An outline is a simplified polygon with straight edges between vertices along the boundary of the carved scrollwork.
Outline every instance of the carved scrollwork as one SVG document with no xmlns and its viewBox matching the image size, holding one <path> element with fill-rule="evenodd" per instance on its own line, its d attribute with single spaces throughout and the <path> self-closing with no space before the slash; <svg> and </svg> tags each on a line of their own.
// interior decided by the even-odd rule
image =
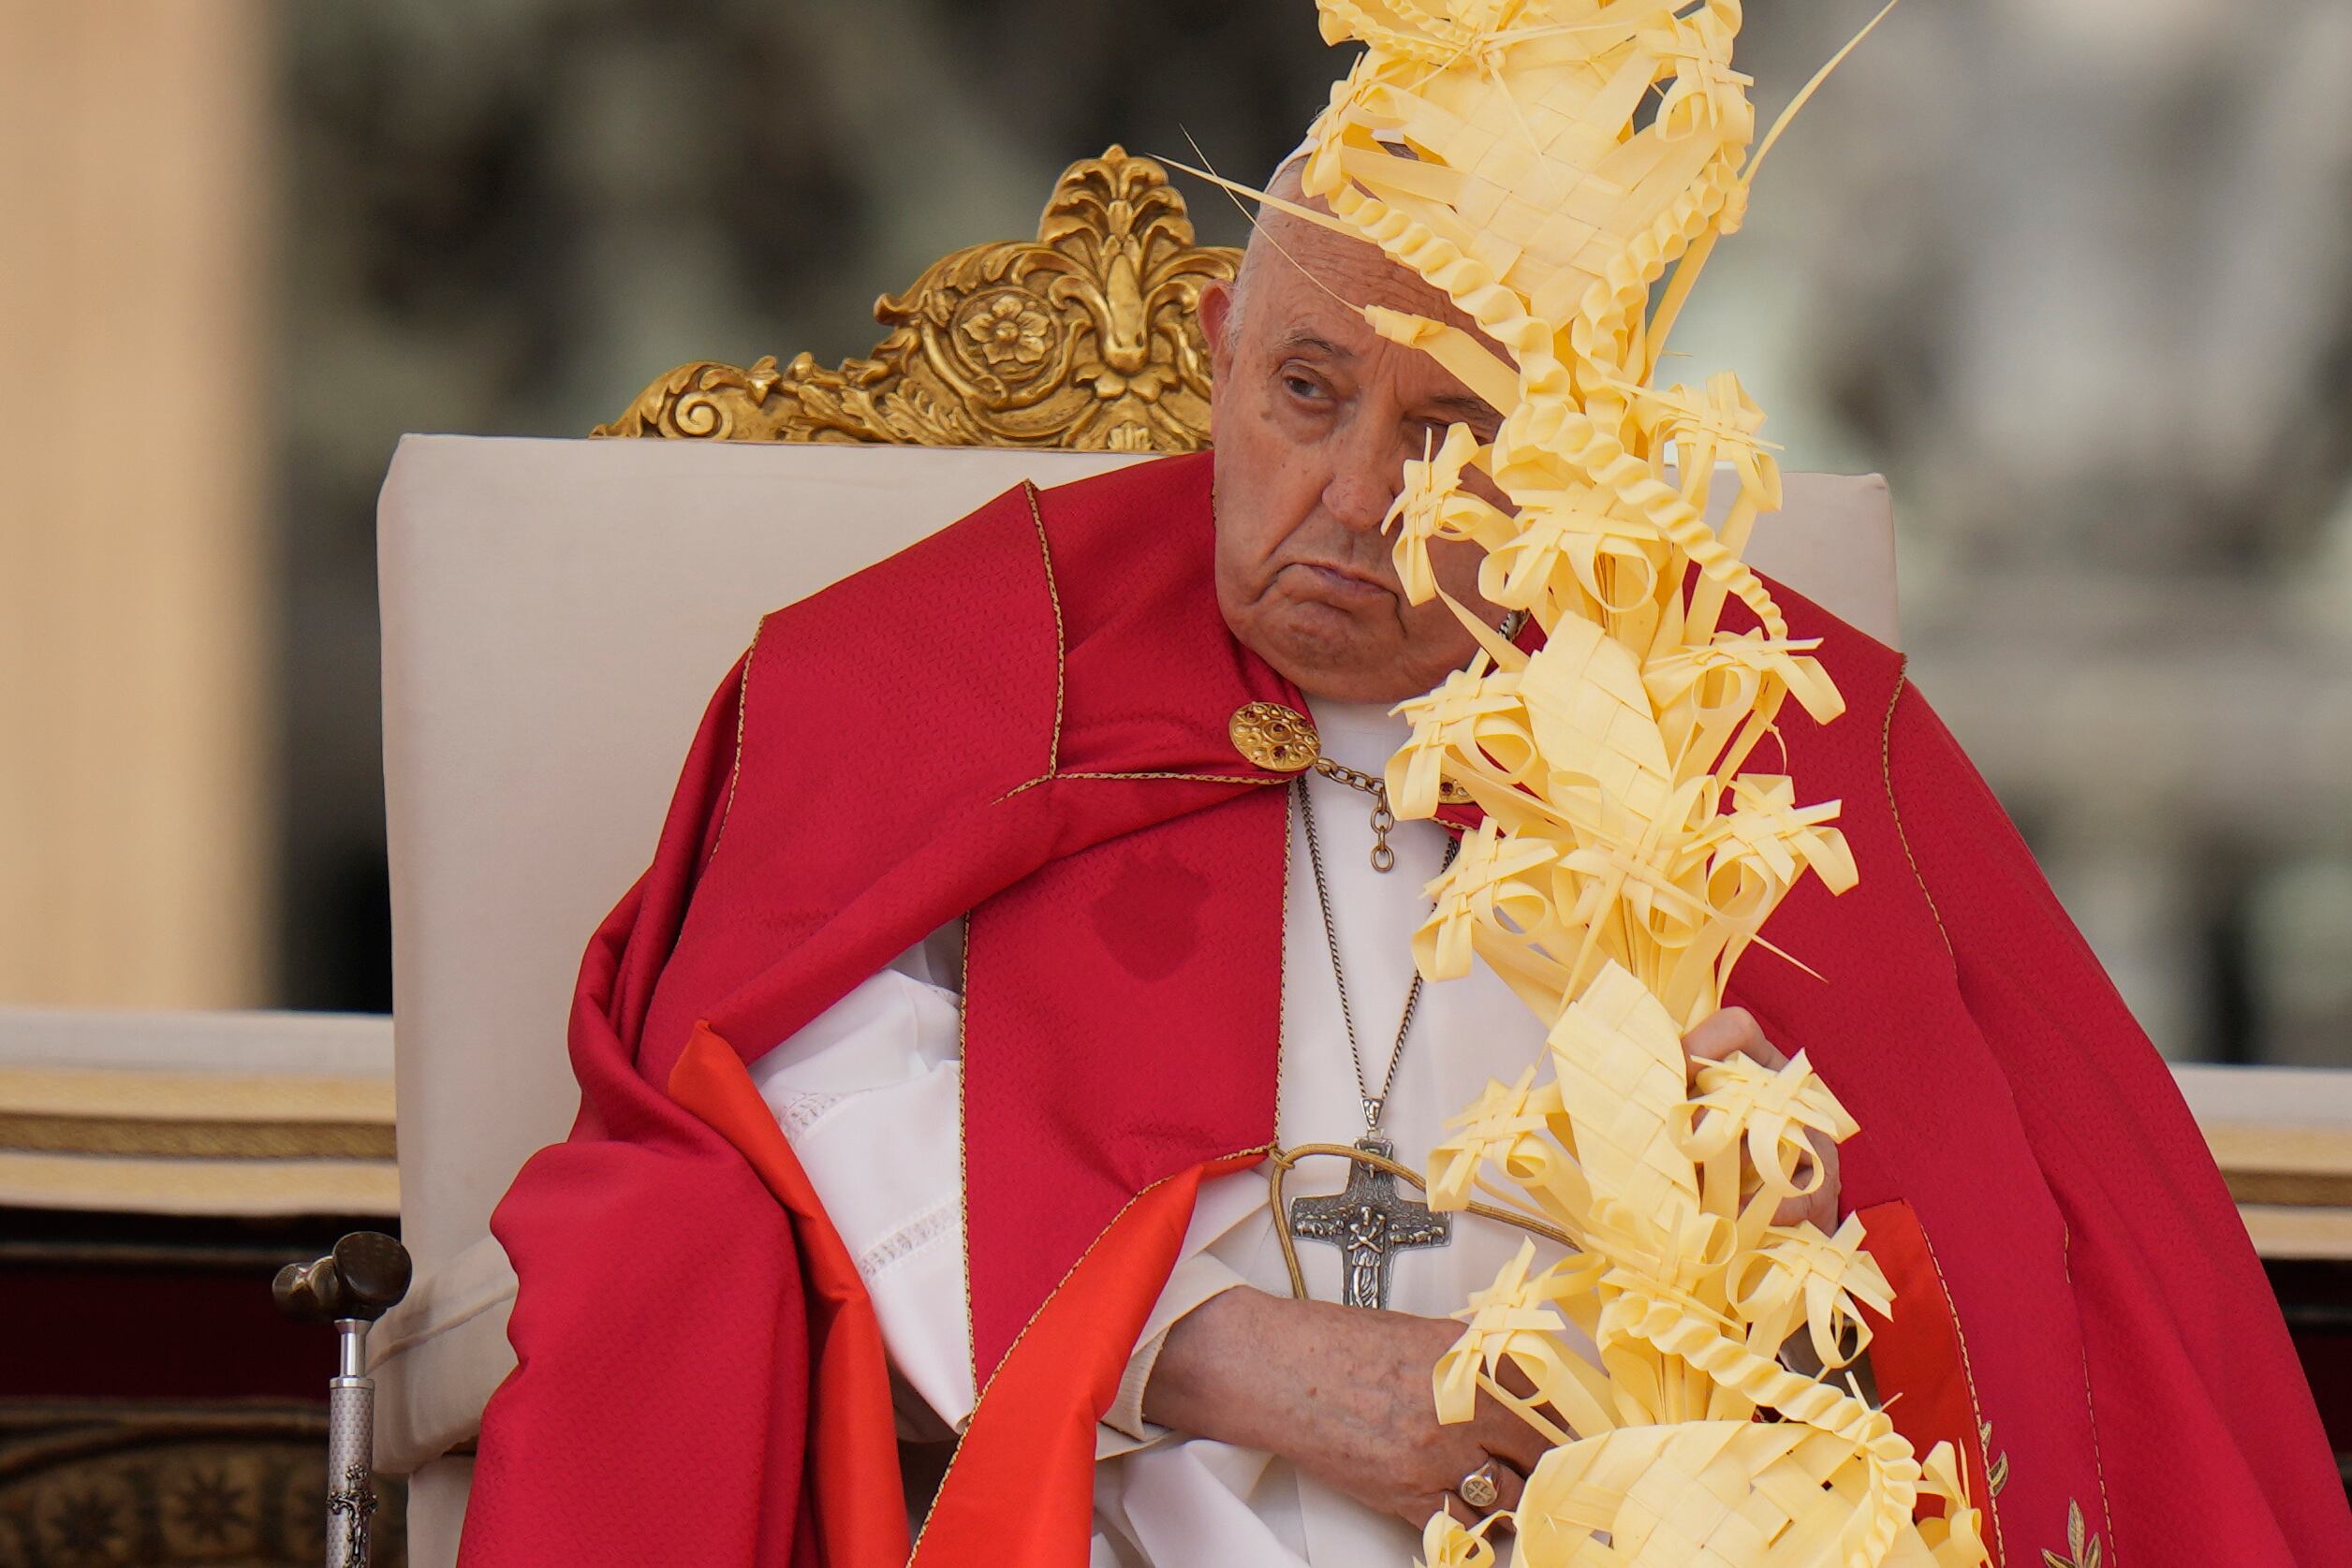
<svg viewBox="0 0 2352 1568">
<path fill-rule="evenodd" d="M 1239 251 L 1197 245 L 1184 202 L 1159 164 L 1112 147 L 1101 157 L 1074 163 L 1060 178 L 1034 242 L 1006 242 L 963 248 L 933 263 L 906 293 L 878 300 L 875 318 L 892 330 L 870 356 L 826 369 L 803 352 L 780 370 L 771 356 L 746 369 L 705 360 L 680 366 L 650 384 L 620 418 L 593 432 L 602 436 L 1033 447 L 1168 452 L 1196 450 L 1208 444 L 1209 360 L 1196 315 L 1201 288 L 1234 275 Z"/>
</svg>

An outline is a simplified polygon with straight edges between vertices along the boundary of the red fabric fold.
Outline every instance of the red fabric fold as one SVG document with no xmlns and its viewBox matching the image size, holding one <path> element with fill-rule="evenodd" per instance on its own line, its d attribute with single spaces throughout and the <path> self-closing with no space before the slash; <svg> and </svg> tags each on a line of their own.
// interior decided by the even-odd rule
<svg viewBox="0 0 2352 1568">
<path fill-rule="evenodd" d="M 917 1567 L 988 1563 L 992 1568 L 1050 1568 L 1089 1561 L 1096 1424 L 1115 1400 L 1122 1375 L 1162 1286 L 1178 1259 L 1199 1184 L 1207 1178 L 1256 1163 L 1255 1152 L 1190 1168 L 1139 1194 L 1115 1217 L 1017 1335 L 990 1380 L 931 1511 L 914 1555 Z"/>
<path fill-rule="evenodd" d="M 1961 1460 L 1970 1500 L 1980 1504 L 1992 1495 L 1991 1467 L 1985 1455 L 1964 1345 L 1931 1248 L 1907 1203 L 1896 1201 L 1875 1204 L 1859 1212 L 1865 1228 L 1864 1246 L 1888 1281 L 1896 1308 L 1890 1317 L 1862 1306 L 1861 1314 L 1872 1331 L 1868 1351 L 1869 1369 L 1882 1394 L 1900 1393 L 1886 1409 L 1896 1429 L 1922 1458 L 1940 1443 L 1949 1443 Z M 1941 1513 L 1941 1504 L 1922 1500 L 1921 1510 Z"/>
<path fill-rule="evenodd" d="M 1168 1270 L 1198 1176 L 1272 1136 L 1286 823 L 1280 788 L 1232 753 L 1225 724 L 1243 701 L 1301 699 L 1226 634 L 1210 591 L 1209 462 L 1198 457 L 1148 464 L 1039 496 L 1016 490 L 913 550 L 773 616 L 707 713 L 649 872 L 600 929 L 583 964 L 569 1041 L 584 1100 L 573 1138 L 527 1165 L 492 1222 L 522 1282 L 510 1327 L 520 1364 L 486 1412 L 463 1560 L 471 1568 L 544 1563 L 835 1564 L 865 1561 L 810 1500 L 812 1473 L 850 1520 L 882 1506 L 870 1350 L 830 1226 L 723 1059 L 767 1050 L 940 924 L 971 914 L 963 1081 L 971 1306 L 980 1403 L 919 1552 L 926 1564 L 1082 1561 L 1094 1416 Z M 2177 1090 L 2066 920 L 1995 803 L 1882 646 L 1785 593 L 1793 635 L 1815 637 L 1851 711 L 1829 727 L 1786 711 L 1779 725 L 1801 797 L 1836 799 L 1863 878 L 1844 899 L 1801 885 L 1765 933 L 1820 977 L 1756 950 L 1732 988 L 1784 1048 L 1804 1049 L 1862 1125 L 1842 1162 L 1848 1206 L 1906 1205 L 1966 1352 L 1966 1418 L 1948 1370 L 1913 1376 L 1936 1428 L 1990 1428 L 1969 1478 L 2007 1463 L 1988 1530 L 2005 1563 L 2041 1568 L 2079 1510 L 2109 1568 L 2189 1560 L 2266 1568 L 2352 1562 L 2352 1519 L 2264 1278 Z"/>
<path fill-rule="evenodd" d="M 875 1312 L 852 1260 L 794 1152 L 732 1047 L 703 1026 L 698 1027 L 669 1077 L 669 1091 L 678 1103 L 704 1120 L 740 1152 L 790 1218 L 799 1246 L 806 1291 L 811 1424 L 824 1438 L 809 1449 L 801 1506 L 812 1520 L 816 1560 L 839 1568 L 885 1568 L 906 1561 L 910 1544 L 891 1406 L 888 1358 Z"/>
<path fill-rule="evenodd" d="M 2352 1562 L 2352 1517 L 2300 1367 L 2247 1234 L 2182 1095 L 1973 767 L 1925 702 L 1906 691 L 1894 707 L 1889 753 L 1895 793 L 1907 825 L 1922 884 L 1950 941 L 1959 996 L 2004 1075 L 2062 1225 L 2061 1269 L 2073 1296 L 2097 1448 L 2099 1506 L 2109 1522 L 2113 1561 L 2165 1562 L 2192 1540 L 2232 1564 Z"/>
<path fill-rule="evenodd" d="M 2167 1561 L 2188 1542 L 2200 1556 L 2275 1568 L 2352 1561 L 2352 1515 L 2266 1278 L 2177 1086 L 2065 915 L 1991 792 L 1903 674 L 1899 656 L 1778 587 L 1795 637 L 1816 637 L 1849 711 L 1827 727 L 1785 710 L 1779 724 L 1802 799 L 1836 799 L 1862 881 L 1843 898 L 1800 884 L 1764 934 L 1820 979 L 1760 951 L 1744 960 L 1731 990 L 1777 1041 L 1803 1048 L 1863 1129 L 1842 1151 L 1845 1201 L 1854 1208 L 1905 1201 L 1936 1261 L 1965 1349 L 1988 1462 L 2008 1461 L 1987 1533 L 2001 1561 L 2041 1568 L 2045 1550 L 2067 1557 L 2070 1516 L 2078 1509 L 2109 1564 Z"/>
<path fill-rule="evenodd" d="M 806 1487 L 811 1456 L 837 1439 L 812 1301 L 839 1317 L 838 1274 L 787 1207 L 791 1181 L 708 1054 L 722 1041 L 745 1060 L 775 1045 L 937 926 L 970 912 L 978 937 L 965 1093 L 978 1231 L 1021 1215 L 991 1195 L 1043 1188 L 1062 1224 L 992 1251 L 1003 1265 L 975 1279 L 974 1315 L 1007 1342 L 1137 1193 L 1269 1138 L 1280 1001 L 1281 782 L 1234 755 L 1226 724 L 1246 701 L 1301 699 L 1226 634 L 1211 595 L 1207 459 L 1159 462 L 1037 497 L 1020 488 L 905 552 L 772 616 L 707 711 L 649 872 L 601 927 L 583 963 L 569 1042 L 584 1101 L 572 1138 L 527 1164 L 492 1220 L 522 1281 L 509 1329 L 519 1366 L 487 1408 L 461 1559 L 471 1568 L 538 1563 L 835 1562 Z M 1150 1302 L 1158 1287 L 1149 1269 L 1122 1271 L 1120 1289 Z M 1057 1069 L 1082 1045 L 1096 1071 L 1081 1080 Z M 674 1085 L 733 1136 L 669 1097 Z"/>
</svg>

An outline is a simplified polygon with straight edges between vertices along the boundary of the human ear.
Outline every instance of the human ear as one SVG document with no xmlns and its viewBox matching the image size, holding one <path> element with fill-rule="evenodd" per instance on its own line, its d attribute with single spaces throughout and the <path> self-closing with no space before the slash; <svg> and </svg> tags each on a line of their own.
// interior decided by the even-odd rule
<svg viewBox="0 0 2352 1568">
<path fill-rule="evenodd" d="M 1222 368 L 1230 359 L 1229 336 L 1235 313 L 1235 284 L 1220 280 L 1208 285 L 1201 292 L 1198 311 L 1202 330 L 1209 348 L 1213 368 Z"/>
</svg>

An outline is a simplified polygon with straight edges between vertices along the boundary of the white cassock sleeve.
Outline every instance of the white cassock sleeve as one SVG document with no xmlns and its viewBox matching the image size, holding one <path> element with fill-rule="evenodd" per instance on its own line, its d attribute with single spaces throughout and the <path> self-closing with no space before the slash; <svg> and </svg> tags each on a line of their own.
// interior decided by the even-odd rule
<svg viewBox="0 0 2352 1568">
<path fill-rule="evenodd" d="M 895 1374 L 948 1428 L 960 1430 L 977 1403 L 969 1334 L 963 1224 L 960 1092 L 962 921 L 935 932 L 751 1064 L 750 1076 L 794 1150 L 869 1291 Z M 1165 1434 L 1140 1416 L 1144 1385 L 1169 1327 L 1193 1308 L 1243 1280 L 1205 1250 L 1233 1221 L 1198 1215 L 1176 1268 L 1147 1324 L 1098 1435 L 1098 1458 L 1139 1448 Z"/>
</svg>

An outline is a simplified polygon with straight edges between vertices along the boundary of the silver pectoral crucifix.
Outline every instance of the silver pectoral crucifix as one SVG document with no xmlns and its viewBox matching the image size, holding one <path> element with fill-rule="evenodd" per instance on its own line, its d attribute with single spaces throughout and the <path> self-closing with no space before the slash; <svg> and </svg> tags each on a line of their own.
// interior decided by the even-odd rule
<svg viewBox="0 0 2352 1568">
<path fill-rule="evenodd" d="M 1438 1213 L 1397 1193 L 1393 1173 L 1360 1161 L 1351 1161 L 1348 1183 L 1341 1194 L 1295 1199 L 1290 1206 L 1290 1226 L 1295 1237 L 1332 1243 L 1341 1249 L 1345 1272 L 1342 1300 L 1348 1306 L 1385 1310 L 1389 1297 L 1391 1266 L 1395 1253 L 1402 1249 L 1448 1245 L 1450 1239 L 1451 1214 Z M 1386 1160 L 1393 1157 L 1389 1141 L 1369 1136 L 1356 1143 L 1356 1150 Z"/>
</svg>

